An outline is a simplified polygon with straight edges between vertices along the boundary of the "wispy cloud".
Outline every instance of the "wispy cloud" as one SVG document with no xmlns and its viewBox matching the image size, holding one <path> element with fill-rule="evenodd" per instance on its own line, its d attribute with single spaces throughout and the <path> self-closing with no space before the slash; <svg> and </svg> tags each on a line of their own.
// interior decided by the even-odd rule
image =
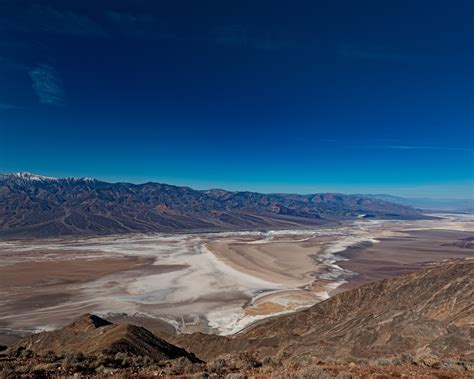
<svg viewBox="0 0 474 379">
<path fill-rule="evenodd" d="M 441 146 L 430 146 L 418 145 L 420 146 L 414 145 L 382 145 L 379 147 L 384 149 L 399 150 L 431 150 L 458 151 L 474 151 L 474 149 L 470 148 L 459 147 Z"/>
<path fill-rule="evenodd" d="M 402 144 L 402 142 L 391 139 L 375 139 L 366 144 L 361 144 L 357 143 L 351 144 L 340 144 L 337 139 L 320 139 L 320 141 L 331 146 L 331 148 L 357 149 L 376 150 L 394 150 L 407 151 L 414 150 L 412 151 L 421 150 L 445 151 L 474 152 L 474 148 L 457 146 L 429 145 L 414 145 Z M 388 141 L 392 141 L 392 143 L 387 143 Z"/>
<path fill-rule="evenodd" d="M 61 34 L 68 34 L 85 36 L 104 37 L 108 35 L 101 25 L 84 15 L 67 10 L 59 10 L 49 6 L 34 5 L 30 10 L 30 14 L 37 23 L 37 25 L 41 30 Z"/>
<path fill-rule="evenodd" d="M 47 5 L 34 4 L 19 16 L 11 17 L 0 17 L 0 30 L 12 30 L 27 33 L 50 33 L 68 35 L 96 37 L 107 37 L 108 33 L 100 24 L 89 17 L 83 14 L 68 10 L 60 9 Z"/>
<path fill-rule="evenodd" d="M 119 24 L 130 25 L 128 26 L 151 25 L 157 23 L 156 17 L 151 14 L 144 13 L 142 14 L 123 13 L 114 11 L 113 10 L 109 10 L 105 12 L 106 18 L 110 21 Z"/>
<path fill-rule="evenodd" d="M 295 43 L 281 35 L 281 32 L 273 30 L 256 30 L 245 24 L 228 24 L 218 25 L 202 28 L 196 28 L 191 31 L 188 28 L 175 24 L 171 28 L 169 23 L 153 14 L 147 13 L 126 13 L 113 10 L 105 11 L 106 26 L 112 35 L 117 34 L 133 38 L 137 38 L 149 40 L 162 40 L 180 42 L 190 42 L 211 43 L 220 46 L 231 48 L 247 48 L 259 50 L 280 50 L 284 48 L 294 47 Z"/>
<path fill-rule="evenodd" d="M 119 12 L 112 10 L 107 10 L 105 13 L 105 18 L 107 22 L 107 26 L 112 34 L 118 34 L 133 38 L 137 38 L 151 40 L 177 40 L 179 39 L 176 33 L 170 30 L 167 23 L 150 13 L 129 13 Z"/>
<path fill-rule="evenodd" d="M 233 25 L 224 25 L 214 28 L 210 33 L 210 40 L 219 45 L 230 47 L 242 47 L 251 48 L 259 50 L 279 50 L 292 47 L 295 45 L 294 41 L 285 38 L 272 31 L 260 31 L 252 30 L 248 26 L 240 24 Z"/>
<path fill-rule="evenodd" d="M 40 103 L 43 104 L 57 106 L 65 106 L 65 94 L 61 80 L 56 71 L 52 66 L 45 64 L 40 64 L 34 69 L 28 72 L 33 83 L 32 85 L 35 92 L 38 97 Z"/>
</svg>

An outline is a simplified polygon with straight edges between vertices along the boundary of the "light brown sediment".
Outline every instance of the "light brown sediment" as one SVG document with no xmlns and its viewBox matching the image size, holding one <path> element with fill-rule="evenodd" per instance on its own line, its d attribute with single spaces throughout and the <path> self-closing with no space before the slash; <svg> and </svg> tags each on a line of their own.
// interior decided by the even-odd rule
<svg viewBox="0 0 474 379">
<path fill-rule="evenodd" d="M 240 233 L 163 236 L 121 236 L 73 241 L 30 241 L 0 244 L 0 344 L 8 339 L 5 331 L 13 329 L 23 331 L 40 327 L 59 327 L 85 312 L 112 313 L 115 317 L 154 326 L 169 333 L 174 328 L 164 328 L 161 319 L 168 320 L 181 331 L 193 331 L 231 333 L 259 319 L 311 306 L 333 294 L 376 280 L 395 276 L 423 268 L 436 262 L 474 258 L 474 250 L 461 241 L 474 236 L 469 223 L 459 223 L 458 231 L 442 229 L 453 229 L 453 222 L 435 221 L 380 222 L 379 224 L 362 221 L 358 224 L 331 229 L 322 229 L 317 233 L 296 231 L 285 233 L 250 234 Z M 370 243 L 359 243 L 335 254 L 345 259 L 335 264 L 355 274 L 344 278 L 347 282 L 335 289 L 342 278 L 320 276 L 328 272 L 328 264 L 320 259 L 336 243 L 347 237 L 349 242 L 358 238 L 360 230 Z M 161 290 L 163 295 L 155 296 Z M 233 322 L 233 327 L 225 328 Z"/>
</svg>

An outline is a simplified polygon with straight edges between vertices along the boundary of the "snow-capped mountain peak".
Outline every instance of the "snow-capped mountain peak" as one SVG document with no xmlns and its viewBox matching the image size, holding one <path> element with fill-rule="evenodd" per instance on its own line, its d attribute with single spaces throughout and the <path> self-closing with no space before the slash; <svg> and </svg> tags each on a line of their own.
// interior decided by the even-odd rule
<svg viewBox="0 0 474 379">
<path fill-rule="evenodd" d="M 77 178 L 71 177 L 59 178 L 39 175 L 27 172 L 17 172 L 15 173 L 0 175 L 4 179 L 13 179 L 27 181 L 47 182 L 68 181 L 96 181 L 92 178 Z"/>
<path fill-rule="evenodd" d="M 9 175 L 10 177 L 15 178 L 27 180 L 38 181 L 53 181 L 58 180 L 57 178 L 38 175 L 27 172 L 16 172 L 18 173 L 13 173 Z"/>
</svg>

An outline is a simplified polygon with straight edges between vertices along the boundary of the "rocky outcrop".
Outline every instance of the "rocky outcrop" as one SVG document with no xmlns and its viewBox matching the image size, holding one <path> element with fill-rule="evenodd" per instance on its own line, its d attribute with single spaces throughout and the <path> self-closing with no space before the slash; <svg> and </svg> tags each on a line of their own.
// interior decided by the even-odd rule
<svg viewBox="0 0 474 379">
<path fill-rule="evenodd" d="M 95 315 L 86 314 L 66 327 L 53 331 L 39 333 L 21 340 L 9 347 L 9 351 L 22 350 L 29 350 L 36 354 L 43 354 L 48 351 L 58 355 L 69 353 L 81 353 L 87 356 L 97 356 L 105 354 L 113 356 L 120 352 L 130 356 L 146 357 L 154 361 L 161 361 L 183 357 L 195 362 L 199 361 L 194 355 L 156 336 L 146 329 L 138 326 L 113 324 Z"/>
</svg>

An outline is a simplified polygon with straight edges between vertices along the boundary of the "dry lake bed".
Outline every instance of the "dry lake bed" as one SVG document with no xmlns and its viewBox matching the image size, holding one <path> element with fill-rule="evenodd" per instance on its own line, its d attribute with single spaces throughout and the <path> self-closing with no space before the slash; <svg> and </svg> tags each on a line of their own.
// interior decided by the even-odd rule
<svg viewBox="0 0 474 379">
<path fill-rule="evenodd" d="M 438 219 L 418 221 L 358 220 L 312 230 L 288 230 L 261 232 L 233 232 L 229 233 L 128 235 L 62 240 L 0 241 L 0 344 L 6 344 L 23 335 L 41 330 L 55 329 L 84 313 L 93 312 L 118 322 L 132 322 L 143 325 L 162 334 L 195 331 L 232 334 L 263 318 L 290 312 L 310 306 L 338 292 L 372 281 L 406 273 L 443 261 L 474 258 L 474 215 L 437 214 Z"/>
</svg>

